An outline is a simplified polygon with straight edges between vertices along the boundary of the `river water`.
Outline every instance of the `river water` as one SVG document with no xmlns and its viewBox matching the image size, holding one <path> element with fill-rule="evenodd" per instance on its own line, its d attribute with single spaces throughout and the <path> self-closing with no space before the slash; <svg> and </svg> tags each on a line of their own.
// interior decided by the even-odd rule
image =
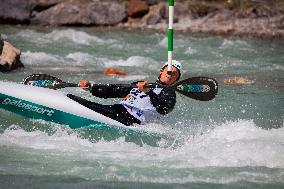
<svg viewBox="0 0 284 189">
<path fill-rule="evenodd" d="M 141 127 L 142 130 L 169 134 L 176 139 L 171 145 L 152 146 L 127 142 L 123 136 L 114 140 L 96 139 L 92 138 L 94 129 L 82 129 L 72 130 L 65 126 L 47 122 L 28 119 L 0 109 L 0 188 L 164 188 L 284 188 L 284 182 L 284 40 L 265 40 L 246 38 L 233 38 L 175 35 L 174 56 L 183 63 L 183 78 L 197 76 L 215 77 L 219 83 L 219 92 L 217 97 L 209 102 L 200 102 L 181 95 L 177 95 L 177 104 L 173 112 L 164 117 L 161 124 L 149 124 Z M 155 81 L 160 68 L 167 59 L 167 37 L 163 34 L 135 31 L 119 31 L 112 29 L 74 28 L 21 28 L 1 27 L 0 32 L 4 38 L 23 51 L 21 58 L 26 68 L 8 73 L 0 73 L 0 80 L 19 82 L 31 73 L 47 73 L 71 82 L 77 82 L 83 78 L 100 83 L 128 83 L 137 80 Z M 99 99 L 80 89 L 66 88 L 61 91 L 75 94 L 91 100 L 107 104 L 117 103 L 120 99 Z M 255 82 L 248 85 L 229 85 L 223 83 L 223 79 L 235 76 L 245 77 Z M 104 76 L 101 71 L 113 67 L 128 71 L 128 76 Z"/>
</svg>

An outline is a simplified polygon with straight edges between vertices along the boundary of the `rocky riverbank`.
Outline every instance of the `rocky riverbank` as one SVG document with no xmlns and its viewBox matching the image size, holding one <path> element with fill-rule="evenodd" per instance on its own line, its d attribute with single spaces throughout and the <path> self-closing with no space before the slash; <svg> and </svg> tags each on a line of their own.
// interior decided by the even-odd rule
<svg viewBox="0 0 284 189">
<path fill-rule="evenodd" d="M 2 0 L 0 8 L 0 23 L 5 24 L 53 26 L 111 26 L 121 28 L 134 29 L 148 29 L 163 32 L 165 32 L 167 28 L 168 6 L 167 1 L 163 0 L 27 0 L 23 1 L 19 0 Z M 175 7 L 175 31 L 178 32 L 200 34 L 227 35 L 238 36 L 250 36 L 266 38 L 284 38 L 284 2 L 281 0 L 248 0 L 244 1 L 240 0 L 176 0 Z"/>
</svg>

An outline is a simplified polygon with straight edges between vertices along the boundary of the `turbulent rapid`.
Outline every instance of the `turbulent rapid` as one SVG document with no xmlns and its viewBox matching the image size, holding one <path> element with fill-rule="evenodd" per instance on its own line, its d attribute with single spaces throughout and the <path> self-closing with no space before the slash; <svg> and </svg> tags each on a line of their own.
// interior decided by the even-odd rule
<svg viewBox="0 0 284 189">
<path fill-rule="evenodd" d="M 93 186 L 100 188 L 132 188 L 136 186 L 140 188 L 255 188 L 280 188 L 284 186 L 284 123 L 284 100 L 283 96 L 284 78 L 284 56 L 283 52 L 284 42 L 280 40 L 267 41 L 247 38 L 197 37 L 182 35 L 175 35 L 174 57 L 182 62 L 184 68 L 182 78 L 197 76 L 206 76 L 216 78 L 219 83 L 219 92 L 214 100 L 207 102 L 200 102 L 181 95 L 177 95 L 177 103 L 173 112 L 163 118 L 160 124 L 152 124 L 136 126 L 138 130 L 157 133 L 170 137 L 162 139 L 155 147 L 145 142 L 132 142 L 122 135 L 114 137 L 93 128 L 70 129 L 67 126 L 39 120 L 32 120 L 1 109 L 0 114 L 0 188 L 22 188 L 26 186 L 30 188 L 66 188 L 75 187 L 86 188 Z M 167 59 L 167 37 L 163 34 L 134 31 L 105 30 L 89 28 L 62 28 L 58 29 L 18 28 L 3 27 L 0 31 L 4 39 L 9 41 L 22 50 L 21 58 L 26 67 L 11 73 L 0 74 L 0 80 L 20 83 L 28 74 L 45 73 L 76 83 L 84 78 L 98 83 L 128 83 L 139 80 L 155 81 L 161 67 Z M 61 92 L 74 94 L 89 100 L 105 104 L 119 103 L 120 99 L 99 99 L 78 88 L 64 88 Z M 247 78 L 254 82 L 248 85 L 234 84 L 224 84 L 224 79 L 235 76 Z M 128 72 L 128 76 L 105 76 L 101 73 L 107 68 L 118 68 Z"/>
</svg>

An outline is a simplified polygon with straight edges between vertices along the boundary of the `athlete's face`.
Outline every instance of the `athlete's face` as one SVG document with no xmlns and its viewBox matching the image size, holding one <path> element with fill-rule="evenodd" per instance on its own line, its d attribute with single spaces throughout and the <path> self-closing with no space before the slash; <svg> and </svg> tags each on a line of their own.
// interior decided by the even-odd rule
<svg viewBox="0 0 284 189">
<path fill-rule="evenodd" d="M 178 77 L 179 79 L 180 74 L 179 70 L 176 67 L 172 66 L 172 73 L 170 76 L 167 72 L 168 68 L 167 70 L 168 67 L 166 66 L 165 68 L 160 71 L 160 76 L 159 78 L 160 82 L 164 83 L 165 84 L 170 85 L 177 81 Z"/>
</svg>

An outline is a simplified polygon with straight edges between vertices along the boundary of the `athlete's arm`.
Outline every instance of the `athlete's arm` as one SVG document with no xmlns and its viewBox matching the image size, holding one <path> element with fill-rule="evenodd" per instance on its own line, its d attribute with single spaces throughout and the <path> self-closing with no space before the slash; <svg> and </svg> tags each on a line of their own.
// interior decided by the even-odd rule
<svg viewBox="0 0 284 189">
<path fill-rule="evenodd" d="M 130 87 L 119 87 L 114 84 L 110 84 L 106 86 L 94 86 L 90 88 L 90 93 L 91 91 L 92 95 L 100 98 L 123 98 L 129 94 L 132 88 Z"/>
<path fill-rule="evenodd" d="M 95 96 L 101 98 L 122 98 L 128 95 L 132 88 L 127 86 L 119 86 L 115 84 L 101 85 L 96 85 L 92 84 L 87 80 L 81 80 L 79 83 L 79 87 L 85 90 L 87 90 L 91 92 L 93 96 Z"/>
<path fill-rule="evenodd" d="M 156 109 L 158 113 L 163 114 L 163 115 L 167 114 L 172 111 L 175 105 L 176 101 L 176 95 L 174 91 L 170 90 L 162 90 L 160 94 L 158 95 L 151 90 L 150 91 L 146 93 L 149 95 L 151 102 Z"/>
</svg>

